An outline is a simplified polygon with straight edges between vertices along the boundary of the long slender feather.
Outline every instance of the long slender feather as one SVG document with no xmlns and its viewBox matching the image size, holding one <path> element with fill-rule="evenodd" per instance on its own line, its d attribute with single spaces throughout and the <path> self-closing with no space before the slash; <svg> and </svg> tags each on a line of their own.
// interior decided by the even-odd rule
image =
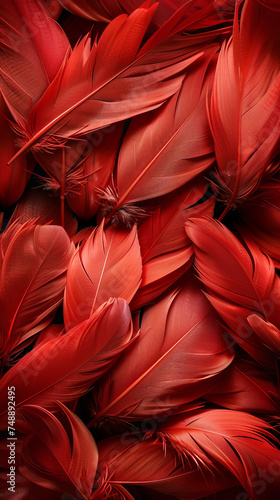
<svg viewBox="0 0 280 500">
<path fill-rule="evenodd" d="M 256 189 L 264 171 L 268 166 L 275 153 L 275 148 L 279 138 L 280 81 L 279 34 L 279 27 L 280 14 L 264 7 L 256 0 L 247 0 L 241 15 L 240 26 L 237 8 L 234 25 L 233 37 L 224 44 L 219 55 L 209 113 L 209 118 L 215 144 L 215 150 L 217 162 L 217 173 L 216 178 L 219 185 L 222 200 L 228 204 L 227 211 L 236 199 L 236 203 Z"/>
</svg>

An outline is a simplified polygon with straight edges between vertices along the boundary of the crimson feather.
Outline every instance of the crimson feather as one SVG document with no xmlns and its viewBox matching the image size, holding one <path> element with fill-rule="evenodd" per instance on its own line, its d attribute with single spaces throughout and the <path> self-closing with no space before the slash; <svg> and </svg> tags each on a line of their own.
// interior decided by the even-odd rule
<svg viewBox="0 0 280 500">
<path fill-rule="evenodd" d="M 104 222 L 101 223 L 83 243 L 73 256 L 68 269 L 64 303 L 64 319 L 66 331 L 89 317 L 100 305 L 111 297 L 121 297 L 129 303 L 140 284 L 142 269 L 140 250 L 136 227 L 129 230 L 116 229 L 109 227 L 104 230 Z"/>
<path fill-rule="evenodd" d="M 98 451 L 93 437 L 81 420 L 73 413 L 63 405 L 59 404 L 62 413 L 59 419 L 45 409 L 32 405 L 23 407 L 19 413 L 18 427 L 28 435 L 22 441 L 20 473 L 29 480 L 42 487 L 67 493 L 77 498 L 90 499 L 91 495 L 98 461 Z"/>
<path fill-rule="evenodd" d="M 206 392 L 208 388 L 214 384 L 213 377 L 227 367 L 234 357 L 234 348 L 230 351 L 223 337 L 223 330 L 218 323 L 214 310 L 201 292 L 199 283 L 189 270 L 185 277 L 185 286 L 176 287 L 155 304 L 145 309 L 140 324 L 141 330 L 140 334 L 120 358 L 113 369 L 101 380 L 98 388 L 95 392 L 97 409 L 94 422 L 103 416 L 130 420 L 145 419 L 167 414 L 196 399 Z"/>
<path fill-rule="evenodd" d="M 67 38 L 61 27 L 56 23 L 43 3 L 36 0 L 12 0 L 8 2 L 1 0 L 0 5 L 0 87 L 11 112 L 17 122 L 22 125 L 28 114 L 29 109 L 41 96 L 56 75 L 70 46 Z"/>
<path fill-rule="evenodd" d="M 184 228 L 184 223 L 190 216 L 213 215 L 214 201 L 213 196 L 197 205 L 196 204 L 203 199 L 207 189 L 204 179 L 200 178 L 159 200 L 159 207 L 138 227 L 138 233 L 143 265 L 141 285 L 131 303 L 131 308 L 136 309 L 150 303 L 170 286 L 189 268 L 192 263 L 193 251 L 191 242 L 187 237 Z"/>
<path fill-rule="evenodd" d="M 67 402 L 74 401 L 89 390 L 93 384 L 116 360 L 120 353 L 130 342 L 132 335 L 131 317 L 129 307 L 123 299 L 112 299 L 103 305 L 87 320 L 63 335 L 40 344 L 23 357 L 3 376 L 0 382 L 0 393 L 3 395 L 7 393 L 7 387 L 16 386 L 16 410 L 24 404 L 35 404 L 49 410 L 57 409 L 55 401 Z M 7 416 L 7 406 L 4 395 L 0 401 L 0 415 L 4 423 Z"/>
<path fill-rule="evenodd" d="M 230 329 L 230 333 L 237 343 L 249 354 L 259 362 L 264 363 L 270 368 L 276 363 L 270 350 L 266 349 L 260 338 L 254 333 L 247 320 L 248 316 L 255 313 L 267 320 L 268 318 L 277 325 L 280 321 L 279 311 L 275 306 L 279 302 L 280 290 L 280 278 L 276 275 L 272 260 L 262 253 L 254 242 L 247 239 L 245 246 L 222 224 L 212 219 L 204 217 L 190 220 L 186 223 L 187 234 L 194 243 L 195 263 L 200 278 L 206 288 L 208 298 Z"/>
<path fill-rule="evenodd" d="M 62 301 L 66 278 L 66 272 L 70 259 L 73 254 L 74 248 L 63 228 L 49 225 L 43 226 L 30 221 L 24 224 L 13 223 L 0 237 L 0 305 L 2 313 L 0 318 L 1 330 L 1 346 L 0 353 L 4 365 L 7 358 L 23 347 L 26 341 L 30 342 L 32 336 L 49 324 L 55 311 Z"/>
<path fill-rule="evenodd" d="M 239 30 L 238 9 L 235 16 L 233 38 L 223 44 L 218 60 L 209 113 L 210 123 L 214 139 L 217 164 L 217 173 L 216 178 L 220 187 L 221 197 L 228 205 L 227 210 L 235 201 L 239 201 L 255 190 L 265 170 L 273 158 L 279 137 L 280 82 L 279 31 L 280 14 L 264 7 L 256 0 L 247 0 L 242 11 Z"/>
<path fill-rule="evenodd" d="M 263 369 L 249 357 L 248 358 L 244 355 L 236 357 L 231 365 L 218 376 L 216 384 L 212 387 L 205 397 L 209 401 L 226 408 L 235 410 L 244 411 L 261 414 L 270 414 L 275 416 L 279 414 L 280 404 L 278 388 L 271 374 Z"/>
<path fill-rule="evenodd" d="M 24 144 L 11 161 L 27 149 L 31 147 L 38 150 L 59 147 L 68 139 L 79 137 L 111 124 L 158 107 L 169 97 L 179 90 L 183 78 L 182 71 L 203 54 L 197 49 L 190 52 L 183 38 L 179 47 L 171 44 L 161 49 L 160 43 L 166 40 L 159 36 L 154 40 L 150 39 L 139 51 L 139 47 L 156 6 L 150 7 L 145 3 L 141 8 L 137 9 L 128 17 L 124 14 L 114 19 L 103 32 L 98 43 L 94 40 L 92 48 L 89 35 L 84 37 L 65 61 L 57 76 L 30 112 L 26 124 L 19 124 Z M 170 35 L 171 26 L 164 35 Z"/>
<path fill-rule="evenodd" d="M 125 439 L 121 436 L 107 439 L 98 443 L 100 462 L 104 482 L 103 489 L 108 492 L 108 499 L 116 484 L 141 484 L 165 493 L 173 493 L 180 500 L 195 499 L 235 486 L 237 481 L 241 484 L 252 500 L 277 498 L 280 482 L 279 476 L 280 454 L 275 445 L 279 444 L 270 425 L 258 418 L 243 412 L 224 410 L 202 410 L 172 417 L 163 423 L 159 423 L 154 438 L 149 432 L 147 441 L 142 441 L 140 435 L 126 435 Z M 263 471 L 268 473 L 263 477 Z M 158 442 L 160 437 L 163 443 Z M 265 487 L 260 489 L 260 484 Z"/>
<path fill-rule="evenodd" d="M 214 67 L 210 64 L 219 46 L 215 45 L 206 49 L 203 55 L 190 69 L 185 77 L 181 88 L 168 102 L 156 110 L 133 119 L 126 135 L 120 151 L 117 169 L 117 186 L 119 198 L 116 209 L 124 203 L 135 202 L 163 195 L 181 186 L 209 167 L 214 161 L 212 140 L 206 114 L 206 96 L 212 84 Z"/>
</svg>

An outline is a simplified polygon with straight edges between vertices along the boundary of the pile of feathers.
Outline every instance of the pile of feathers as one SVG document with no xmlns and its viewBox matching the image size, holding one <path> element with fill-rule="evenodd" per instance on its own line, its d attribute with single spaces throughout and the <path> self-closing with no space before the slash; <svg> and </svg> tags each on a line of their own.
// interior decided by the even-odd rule
<svg viewBox="0 0 280 500">
<path fill-rule="evenodd" d="M 0 202 L 2 213 L 0 241 L 0 498 L 19 500 L 278 500 L 280 493 L 280 363 L 280 0 L 95 0 L 0 0 Z"/>
</svg>

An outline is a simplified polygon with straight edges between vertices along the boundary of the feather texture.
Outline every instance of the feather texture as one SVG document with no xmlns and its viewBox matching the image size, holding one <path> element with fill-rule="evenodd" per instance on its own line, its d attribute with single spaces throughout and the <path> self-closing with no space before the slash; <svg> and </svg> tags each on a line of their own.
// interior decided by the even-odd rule
<svg viewBox="0 0 280 500">
<path fill-rule="evenodd" d="M 20 407 L 24 404 L 35 404 L 49 410 L 57 410 L 56 401 L 67 402 L 75 400 L 89 390 L 93 384 L 116 360 L 122 350 L 129 344 L 132 334 L 130 309 L 123 299 L 111 299 L 106 303 L 89 319 L 64 335 L 40 344 L 26 355 L 4 375 L 0 382 L 0 394 L 6 393 L 8 386 L 15 386 L 17 395 L 16 408 Z M 0 404 L 0 416 L 6 418 L 7 410 L 4 396 Z"/>
<path fill-rule="evenodd" d="M 141 332 L 139 336 L 120 358 L 114 368 L 100 381 L 99 388 L 96 394 L 97 414 L 94 421 L 104 416 L 132 420 L 152 418 L 167 414 L 178 409 L 183 405 L 201 396 L 213 383 L 212 378 L 228 366 L 234 357 L 234 349 L 230 352 L 223 338 L 223 331 L 216 318 L 214 311 L 201 292 L 199 284 L 190 271 L 185 276 L 185 286 L 175 288 L 154 305 L 145 309 L 141 323 Z"/>
<path fill-rule="evenodd" d="M 250 358 L 243 354 L 236 357 L 232 364 L 217 377 L 217 381 L 213 388 L 206 394 L 206 399 L 220 406 L 230 409 L 255 413 L 260 414 L 269 414 L 276 415 L 279 413 L 280 405 L 278 390 L 277 386 L 271 374 L 261 369 L 259 365 Z"/>
<path fill-rule="evenodd" d="M 65 61 L 57 76 L 29 114 L 26 124 L 19 126 L 24 145 L 11 161 L 28 148 L 32 147 L 39 150 L 61 146 L 68 139 L 79 137 L 111 124 L 158 107 L 162 103 L 179 89 L 183 78 L 181 72 L 202 55 L 197 49 L 190 52 L 183 40 L 180 47 L 166 47 L 162 51 L 160 45 L 163 40 L 156 40 L 145 49 L 145 45 L 138 51 L 143 37 L 156 7 L 148 7 L 146 2 L 141 8 L 135 10 L 129 17 L 122 15 L 114 19 L 102 34 L 98 43 L 94 40 L 92 48 L 89 35 L 84 37 Z M 157 42 L 159 46 L 153 51 Z"/>
<path fill-rule="evenodd" d="M 36 0 L 11 0 L 7 3 L 1 0 L 0 5 L 1 16 L 0 21 L 0 87 L 11 112 L 17 122 L 23 124 L 23 119 L 26 119 L 29 110 L 41 96 L 56 75 L 70 46 L 67 38 L 61 27 L 54 21 L 44 3 Z"/>
<path fill-rule="evenodd" d="M 209 65 L 218 47 L 215 45 L 205 50 L 204 55 L 188 71 L 181 88 L 167 103 L 149 114 L 140 116 L 133 119 L 121 147 L 117 169 L 117 185 L 119 197 L 117 207 L 128 202 L 135 202 L 163 195 L 181 186 L 209 167 L 213 161 L 213 144 L 207 120 L 205 100 L 213 79 L 213 68 L 209 69 Z"/>
<path fill-rule="evenodd" d="M 232 233 L 224 225 L 210 218 L 198 218 L 190 220 L 186 223 L 187 234 L 194 243 L 195 263 L 200 278 L 206 288 L 208 298 L 230 329 L 230 333 L 236 342 L 249 354 L 259 362 L 266 364 L 270 368 L 276 363 L 271 352 L 266 348 L 247 322 L 247 317 L 253 313 L 258 314 L 263 318 L 279 324 L 280 319 L 278 308 L 274 307 L 279 300 L 280 286 L 280 279 L 275 273 L 275 269 L 271 260 L 260 251 L 256 244 L 246 239 L 246 246 L 242 245 Z"/>
<path fill-rule="evenodd" d="M 80 419 L 63 405 L 59 404 L 62 413 L 59 419 L 46 410 L 37 406 L 24 406 L 20 412 L 18 426 L 27 434 L 23 441 L 21 451 L 21 463 L 19 470 L 24 477 L 42 487 L 63 492 L 80 498 L 87 499 L 91 497 L 98 460 L 98 451 L 93 437 Z"/>
<path fill-rule="evenodd" d="M 103 221 L 83 243 L 72 258 L 68 269 L 64 303 L 64 319 L 66 331 L 89 317 L 97 308 L 111 297 L 121 297 L 129 303 L 140 284 L 142 269 L 142 264 L 136 226 L 130 230 L 116 230 L 111 227 L 104 230 Z"/>
<path fill-rule="evenodd" d="M 255 190 L 265 170 L 268 166 L 275 153 L 275 147 L 279 139 L 280 79 L 280 71 L 279 44 L 280 40 L 278 27 L 280 19 L 279 14 L 262 6 L 257 0 L 247 0 L 242 11 L 239 29 L 238 13 L 237 9 L 234 25 L 233 38 L 223 44 L 218 61 L 209 112 L 210 123 L 214 139 L 217 164 L 217 179 L 223 200 L 228 203 L 228 208 L 232 204 L 239 201 Z"/>
<path fill-rule="evenodd" d="M 63 228 L 56 226 L 46 226 L 38 225 L 30 221 L 24 224 L 12 224 L 0 237 L 0 307 L 2 312 L 0 321 L 1 327 L 1 347 L 0 352 L 4 362 L 16 350 L 20 350 L 26 341 L 49 324 L 55 311 L 62 301 L 66 278 L 66 272 L 70 259 L 73 254 L 74 248 Z"/>
<path fill-rule="evenodd" d="M 189 268 L 192 263 L 193 252 L 192 245 L 185 232 L 184 223 L 189 217 L 201 215 L 213 215 L 214 201 L 213 196 L 197 205 L 205 194 L 208 186 L 202 178 L 189 183 L 179 190 L 166 196 L 164 199 L 160 199 L 160 203 L 151 216 L 142 223 L 138 229 L 138 233 L 143 265 L 141 285 L 131 303 L 131 308 L 136 309 L 151 302 L 171 285 Z"/>
</svg>

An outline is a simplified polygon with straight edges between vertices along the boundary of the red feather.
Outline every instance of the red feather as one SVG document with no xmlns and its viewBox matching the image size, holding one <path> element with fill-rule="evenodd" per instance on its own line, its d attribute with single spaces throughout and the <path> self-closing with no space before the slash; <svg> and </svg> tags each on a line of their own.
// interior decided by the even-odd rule
<svg viewBox="0 0 280 500">
<path fill-rule="evenodd" d="M 173 494 L 178 500 L 192 500 L 201 498 L 236 485 L 237 481 L 226 469 L 215 462 L 211 464 L 198 462 L 195 455 L 191 456 L 191 450 L 185 449 L 184 451 L 163 438 L 163 442 L 157 437 L 151 437 L 145 440 L 141 438 L 142 431 L 137 435 L 132 433 L 113 437 L 98 442 L 99 458 L 99 465 L 98 472 L 100 476 L 100 496 L 96 495 L 93 500 L 104 498 L 113 499 L 119 485 L 129 486 L 134 484 L 148 487 L 164 494 Z M 168 425 L 168 419 L 164 429 L 166 433 L 168 429 L 172 433 L 173 427 Z M 156 492 L 154 498 L 161 498 Z M 189 432 L 185 429 L 186 438 Z M 158 430 L 155 423 L 155 429 Z"/>
<path fill-rule="evenodd" d="M 220 187 L 223 200 L 228 203 L 228 209 L 235 201 L 239 201 L 255 190 L 264 172 L 273 157 L 279 137 L 280 84 L 279 31 L 280 15 L 260 5 L 257 0 L 246 0 L 242 13 L 239 30 L 238 10 L 235 19 L 233 38 L 224 43 L 219 56 L 209 113 L 210 123 L 214 139 L 217 164 L 217 180 Z"/>
<path fill-rule="evenodd" d="M 223 330 L 217 321 L 215 313 L 201 291 L 198 280 L 193 278 L 192 273 L 188 272 L 185 277 L 186 286 L 175 288 L 154 305 L 145 309 L 141 322 L 141 333 L 120 358 L 115 366 L 100 382 L 98 390 L 95 394 L 97 407 L 95 421 L 103 416 L 132 420 L 151 418 L 167 414 L 203 395 L 214 383 L 212 378 L 228 366 L 235 355 L 230 353 L 223 336 Z"/>
<path fill-rule="evenodd" d="M 248 322 L 254 331 L 256 333 L 263 343 L 266 346 L 270 349 L 280 358 L 280 330 L 276 326 L 269 322 L 264 320 L 263 318 L 255 314 L 251 314 L 253 315 L 248 316 Z"/>
<path fill-rule="evenodd" d="M 98 451 L 93 437 L 80 419 L 62 404 L 59 405 L 63 413 L 59 420 L 49 412 L 37 406 L 24 406 L 19 413 L 18 427 L 27 434 L 22 443 L 20 473 L 29 480 L 42 487 L 63 492 L 87 500 L 91 497 L 98 460 Z"/>
<path fill-rule="evenodd" d="M 71 261 L 68 269 L 64 303 L 64 319 L 66 331 L 89 317 L 99 306 L 111 297 L 121 297 L 129 303 L 140 284 L 142 269 L 142 264 L 136 226 L 129 230 L 116 230 L 111 227 L 104 229 L 103 222 L 98 228 L 94 229 L 91 235 L 87 238 L 76 252 Z"/>
<path fill-rule="evenodd" d="M 230 333 L 237 343 L 257 361 L 266 364 L 270 369 L 275 363 L 274 356 L 264 345 L 252 329 L 247 321 L 248 316 L 255 313 L 272 322 L 280 323 L 279 310 L 274 306 L 279 302 L 280 290 L 280 279 L 275 273 L 275 269 L 271 260 L 260 251 L 256 244 L 246 239 L 246 246 L 242 245 L 232 233 L 224 225 L 210 218 L 198 218 L 190 220 L 186 223 L 186 232 L 194 244 L 195 264 L 201 280 L 204 284 L 208 292 L 207 297 L 223 319 L 230 329 Z"/>
<path fill-rule="evenodd" d="M 0 392 L 3 396 L 0 402 L 0 414 L 4 423 L 7 418 L 7 403 L 4 396 L 7 392 L 7 387 L 16 386 L 16 409 L 25 404 L 35 404 L 50 410 L 56 410 L 56 401 L 67 402 L 74 401 L 89 390 L 93 384 L 116 360 L 120 353 L 130 342 L 132 335 L 131 317 L 128 305 L 123 299 L 111 299 L 97 310 L 95 314 L 89 319 L 63 335 L 38 345 L 22 358 L 3 376 L 0 382 Z"/>
<path fill-rule="evenodd" d="M 198 179 L 177 191 L 160 200 L 160 204 L 153 214 L 142 223 L 138 229 L 138 234 L 142 257 L 143 268 L 141 285 L 131 303 L 131 308 L 136 309 L 151 302 L 171 285 L 189 268 L 192 263 L 193 252 L 192 245 L 185 232 L 184 223 L 190 217 L 197 215 L 213 215 L 214 201 L 213 196 L 197 205 L 195 205 L 199 200 L 203 199 L 207 186 L 204 179 Z"/>
<path fill-rule="evenodd" d="M 273 428 L 263 421 L 247 413 L 225 410 L 202 410 L 200 411 L 179 415 L 157 425 L 155 438 L 149 437 L 152 433 L 147 434 L 149 439 L 142 441 L 140 435 L 132 434 L 124 436 L 118 436 L 99 442 L 98 445 L 104 492 L 108 493 L 108 499 L 116 484 L 135 484 L 146 485 L 161 492 L 175 494 L 177 498 L 182 500 L 195 499 L 235 486 L 238 481 L 247 492 L 251 500 L 267 500 L 267 498 L 276 498 L 280 487 L 279 464 L 279 452 L 275 446 L 278 442 L 273 435 Z M 260 491 L 260 484 L 265 486 Z M 264 477 L 270 477 L 265 482 Z"/>
<path fill-rule="evenodd" d="M 14 223 L 0 236 L 0 305 L 2 313 L 0 318 L 1 332 L 1 343 L 0 354 L 4 365 L 8 357 L 24 347 L 26 341 L 30 342 L 33 335 L 49 324 L 55 311 L 62 301 L 66 278 L 66 271 L 74 249 L 67 234 L 60 226 L 42 226 L 30 221 L 22 225 Z"/>
<path fill-rule="evenodd" d="M 213 80 L 213 68 L 210 63 L 219 46 L 215 45 L 206 49 L 203 55 L 189 70 L 180 89 L 168 102 L 155 111 L 133 119 L 121 147 L 117 169 L 117 184 L 119 200 L 116 208 L 127 202 L 135 202 L 163 195 L 181 186 L 192 179 L 211 165 L 214 159 L 213 154 L 213 144 L 207 120 L 205 101 Z"/>
<path fill-rule="evenodd" d="M 280 404 L 278 387 L 274 381 L 272 375 L 264 370 L 250 358 L 246 358 L 243 353 L 242 357 L 236 357 L 232 364 L 217 377 L 217 383 L 210 390 L 205 397 L 209 401 L 223 407 L 235 410 L 257 413 L 270 414 L 275 416 L 279 414 Z"/>
<path fill-rule="evenodd" d="M 53 19 L 43 3 L 36 0 L 0 0 L 1 15 L 0 20 L 0 87 L 11 112 L 18 123 L 22 125 L 28 114 L 29 109 L 41 96 L 56 75 L 70 46 L 67 38 L 62 29 Z"/>
<path fill-rule="evenodd" d="M 183 77 L 181 72 L 202 55 L 197 50 L 190 53 L 183 38 L 179 47 L 170 45 L 161 48 L 159 43 L 166 40 L 158 36 L 153 42 L 150 37 L 149 46 L 145 45 L 139 50 L 143 37 L 155 10 L 155 6 L 149 8 L 146 3 L 129 16 L 123 15 L 114 19 L 102 34 L 98 43 L 94 42 L 91 49 L 91 41 L 88 35 L 76 46 L 63 65 L 57 76 L 31 111 L 26 124 L 19 123 L 20 132 L 24 137 L 24 145 L 11 161 L 31 146 L 37 150 L 61 146 L 67 139 L 76 138 L 111 124 L 155 108 L 179 90 Z"/>
</svg>

